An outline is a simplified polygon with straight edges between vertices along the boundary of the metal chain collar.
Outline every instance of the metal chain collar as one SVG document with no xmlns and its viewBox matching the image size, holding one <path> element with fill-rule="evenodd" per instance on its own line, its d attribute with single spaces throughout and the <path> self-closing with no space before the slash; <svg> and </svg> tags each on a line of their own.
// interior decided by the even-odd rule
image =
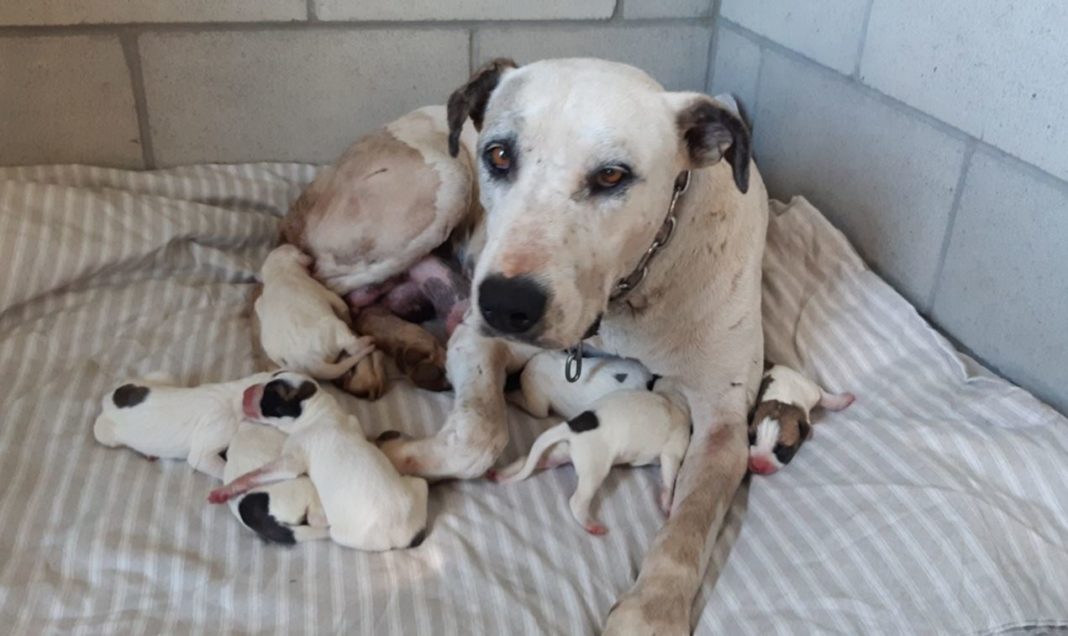
<svg viewBox="0 0 1068 636">
<path fill-rule="evenodd" d="M 675 211 L 679 198 L 689 188 L 691 172 L 687 170 L 680 173 L 676 179 L 671 199 L 666 217 L 653 242 L 640 259 L 635 269 L 627 276 L 617 282 L 610 297 L 610 301 L 619 300 L 640 285 L 648 274 L 649 264 L 659 251 L 669 243 L 674 233 L 677 223 Z M 573 384 L 581 377 L 582 365 L 582 345 L 581 341 L 569 350 L 565 366 L 565 379 Z"/>
<path fill-rule="evenodd" d="M 680 173 L 676 179 L 672 196 L 665 221 L 658 232 L 653 242 L 640 259 L 637 266 L 629 275 L 618 281 L 610 297 L 610 301 L 619 300 L 641 284 L 647 276 L 650 262 L 656 255 L 662 249 L 670 242 L 677 224 L 675 211 L 677 203 L 682 194 L 689 188 L 691 172 L 687 170 Z"/>
</svg>

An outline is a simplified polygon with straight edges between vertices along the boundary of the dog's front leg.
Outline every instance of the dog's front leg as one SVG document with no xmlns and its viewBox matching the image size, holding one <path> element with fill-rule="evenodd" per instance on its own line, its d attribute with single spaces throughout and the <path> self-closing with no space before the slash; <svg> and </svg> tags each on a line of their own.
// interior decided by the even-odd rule
<svg viewBox="0 0 1068 636">
<path fill-rule="evenodd" d="M 613 635 L 680 636 L 690 633 L 692 604 L 704 576 L 712 548 L 726 513 L 746 471 L 747 447 L 744 394 L 730 401 L 735 403 L 730 410 L 713 410 L 706 405 L 693 403 L 694 432 L 679 474 L 675 492 L 675 503 L 670 517 L 658 534 L 643 562 L 635 585 L 609 613 L 604 633 Z"/>
<path fill-rule="evenodd" d="M 434 436 L 416 441 L 394 436 L 381 444 L 381 448 L 401 472 L 431 479 L 480 477 L 491 467 L 507 444 L 506 407 L 503 391 L 507 367 L 518 364 L 508 344 L 501 340 L 480 335 L 476 329 L 466 324 L 461 324 L 448 342 L 447 373 L 455 391 L 453 409 L 444 427 Z"/>
</svg>

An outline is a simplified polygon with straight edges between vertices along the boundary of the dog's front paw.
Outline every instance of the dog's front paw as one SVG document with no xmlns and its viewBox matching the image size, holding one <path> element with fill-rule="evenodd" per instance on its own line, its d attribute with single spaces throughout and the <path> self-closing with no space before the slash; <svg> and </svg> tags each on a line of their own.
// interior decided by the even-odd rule
<svg viewBox="0 0 1068 636">
<path fill-rule="evenodd" d="M 396 357 L 397 367 L 418 387 L 426 390 L 437 391 L 444 391 L 450 388 L 446 373 L 445 362 L 446 353 L 444 348 L 435 341 L 430 343 L 416 342 L 410 346 L 400 351 Z"/>
<path fill-rule="evenodd" d="M 647 597 L 640 592 L 627 594 L 610 610 L 602 635 L 607 636 L 686 636 L 690 635 L 689 613 L 687 605 L 671 597 Z"/>
</svg>

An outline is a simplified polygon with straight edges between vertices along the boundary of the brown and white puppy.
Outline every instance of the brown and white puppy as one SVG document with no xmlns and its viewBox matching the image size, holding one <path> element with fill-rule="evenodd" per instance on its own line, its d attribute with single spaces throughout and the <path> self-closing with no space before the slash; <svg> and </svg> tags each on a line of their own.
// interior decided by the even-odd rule
<svg viewBox="0 0 1068 636">
<path fill-rule="evenodd" d="M 268 357 L 278 366 L 306 373 L 319 379 L 335 379 L 346 373 L 375 348 L 373 338 L 356 336 L 349 326 L 348 307 L 342 299 L 313 278 L 307 270 L 313 259 L 292 245 L 281 245 L 270 253 L 261 268 L 262 292 L 254 303 L 262 346 Z"/>
<path fill-rule="evenodd" d="M 705 572 L 711 547 L 747 467 L 747 418 L 762 372 L 761 269 L 768 212 L 765 188 L 750 160 L 749 128 L 731 106 L 703 94 L 667 91 L 639 69 L 596 59 L 543 60 L 517 69 L 509 60 L 496 60 L 478 71 L 449 98 L 447 127 L 439 110 L 420 110 L 354 147 L 350 177 L 315 183 L 287 218 L 288 236 L 320 260 L 330 252 L 334 261 L 320 273 L 334 289 L 381 283 L 411 267 L 434 248 L 426 228 L 453 229 L 454 254 L 472 275 L 472 310 L 450 338 L 446 365 L 457 399 L 445 426 L 433 438 L 385 443 L 383 449 L 401 470 L 434 478 L 482 476 L 507 445 L 504 380 L 540 347 L 567 348 L 576 345 L 602 317 L 600 337 L 607 352 L 639 360 L 653 372 L 677 381 L 693 416 L 694 434 L 679 475 L 671 515 L 645 559 L 636 584 L 611 611 L 606 628 L 609 633 L 680 634 L 690 631 L 691 605 Z M 398 188 L 416 189 L 455 177 L 433 207 L 402 205 L 401 212 L 381 204 Z M 670 225 L 667 218 L 675 219 L 674 238 L 646 264 L 643 256 Z M 311 201 L 344 200 L 362 188 L 357 204 L 326 204 L 335 216 L 307 208 Z M 378 149 L 391 161 L 405 161 L 406 172 L 379 172 Z M 624 295 L 618 281 L 644 271 L 644 281 Z M 481 207 L 461 203 L 460 192 L 478 193 Z M 364 243 L 382 227 L 386 249 Z M 310 225 L 330 226 L 328 241 Z M 440 145 L 446 128 L 452 161 Z M 440 221 L 426 220 L 430 208 Z"/>
<path fill-rule="evenodd" d="M 853 394 L 831 394 L 822 390 L 818 385 L 796 371 L 782 365 L 775 365 L 765 372 L 761 383 L 757 404 L 750 419 L 749 428 L 749 470 L 757 474 L 766 475 L 774 473 L 790 462 L 805 441 L 812 437 L 811 412 L 817 405 L 836 411 L 848 407 L 854 400 Z"/>
<path fill-rule="evenodd" d="M 278 428 L 288 435 L 279 458 L 232 480 L 209 494 L 209 502 L 222 503 L 260 486 L 307 475 L 318 493 L 328 528 L 321 531 L 338 544 L 360 550 L 379 551 L 417 546 L 425 538 L 427 510 L 427 482 L 415 477 L 401 476 L 382 453 L 366 440 L 357 418 L 343 410 L 338 402 L 310 377 L 290 372 L 281 372 L 245 390 L 242 403 L 245 418 Z"/>
<path fill-rule="evenodd" d="M 536 469 L 553 467 L 569 462 L 573 464 L 578 480 L 578 485 L 569 502 L 573 517 L 591 534 L 604 535 L 608 529 L 591 515 L 590 508 L 593 497 L 613 466 L 622 465 L 643 466 L 659 462 L 661 470 L 661 488 L 658 500 L 663 511 L 668 514 L 678 468 L 681 463 L 689 441 L 689 413 L 681 395 L 668 389 L 666 382 L 664 387 L 616 390 L 603 395 L 587 405 L 588 409 L 538 435 L 526 459 L 521 458 L 499 472 L 489 474 L 499 484 L 527 479 Z"/>
<path fill-rule="evenodd" d="M 222 479 L 226 462 L 219 454 L 227 449 L 242 418 L 242 398 L 244 390 L 270 376 L 266 373 L 260 373 L 237 381 L 188 387 L 175 386 L 172 381 L 160 374 L 124 383 L 107 394 L 102 401 L 102 412 L 94 422 L 94 437 L 99 443 L 111 447 L 126 446 L 150 458 L 185 459 L 195 469 L 217 479 Z"/>
</svg>

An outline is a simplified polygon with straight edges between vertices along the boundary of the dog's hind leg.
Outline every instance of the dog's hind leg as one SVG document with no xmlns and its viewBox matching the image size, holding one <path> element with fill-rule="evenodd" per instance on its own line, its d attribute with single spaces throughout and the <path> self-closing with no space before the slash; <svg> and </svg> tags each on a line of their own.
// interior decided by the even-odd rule
<svg viewBox="0 0 1068 636">
<path fill-rule="evenodd" d="M 245 473 L 224 486 L 212 490 L 207 500 L 212 503 L 223 503 L 232 498 L 257 487 L 276 482 L 294 478 L 303 474 L 308 470 L 307 462 L 301 457 L 289 453 L 252 471 Z"/>
<path fill-rule="evenodd" d="M 590 506 L 594 496 L 611 470 L 612 459 L 603 448 L 595 444 L 571 441 L 571 457 L 578 479 L 577 487 L 569 502 L 570 508 L 575 519 L 591 534 L 602 535 L 607 533 L 607 528 L 590 514 Z"/>
</svg>

